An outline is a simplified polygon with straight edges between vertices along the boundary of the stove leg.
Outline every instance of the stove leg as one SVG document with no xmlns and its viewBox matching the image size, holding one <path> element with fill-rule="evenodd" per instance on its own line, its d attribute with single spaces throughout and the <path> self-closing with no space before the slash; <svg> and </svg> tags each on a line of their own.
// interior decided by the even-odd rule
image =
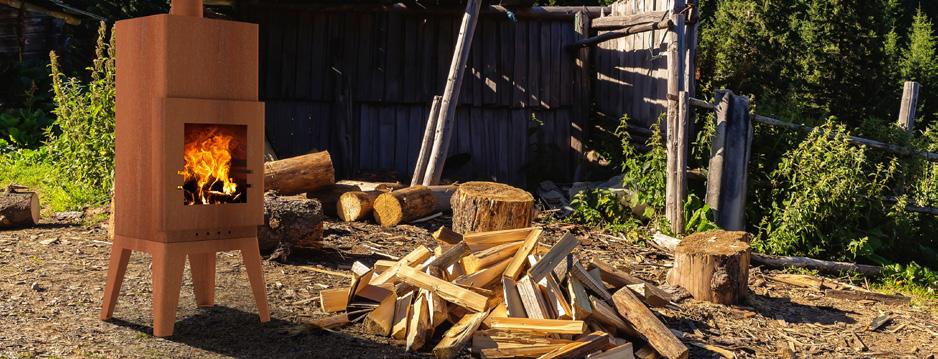
<svg viewBox="0 0 938 359">
<path fill-rule="evenodd" d="M 241 252 L 243 260 L 251 285 L 257 308 L 261 322 L 270 322 L 270 317 L 266 292 L 266 287 L 260 255 L 258 242 L 256 238 L 250 238 L 242 241 Z"/>
<path fill-rule="evenodd" d="M 173 332 L 180 291 L 185 264 L 186 254 L 173 250 L 166 245 L 162 245 L 151 252 L 153 260 L 152 268 L 153 306 L 153 335 L 157 337 L 171 336 Z"/>
<path fill-rule="evenodd" d="M 123 248 L 119 240 L 115 238 L 112 247 L 108 269 L 106 285 L 104 291 L 102 308 L 100 314 L 100 320 L 106 320 L 112 318 L 129 260 L 132 251 L 128 249 Z"/>
<path fill-rule="evenodd" d="M 197 305 L 200 307 L 212 307 L 214 304 L 216 284 L 216 253 L 213 252 L 209 253 L 197 253 L 188 255 L 189 262 L 192 275 L 193 287 Z"/>
</svg>

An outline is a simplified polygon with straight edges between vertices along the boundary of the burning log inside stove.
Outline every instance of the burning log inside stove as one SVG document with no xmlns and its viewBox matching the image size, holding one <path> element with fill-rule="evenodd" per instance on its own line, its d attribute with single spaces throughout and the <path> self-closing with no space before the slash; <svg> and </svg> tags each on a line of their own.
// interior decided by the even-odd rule
<svg viewBox="0 0 938 359">
<path fill-rule="evenodd" d="M 245 182 L 246 169 L 245 126 L 193 124 L 185 124 L 184 169 L 177 172 L 184 177 L 184 183 L 181 187 L 184 192 L 184 201 L 185 205 L 232 203 L 245 203 L 247 186 Z"/>
</svg>

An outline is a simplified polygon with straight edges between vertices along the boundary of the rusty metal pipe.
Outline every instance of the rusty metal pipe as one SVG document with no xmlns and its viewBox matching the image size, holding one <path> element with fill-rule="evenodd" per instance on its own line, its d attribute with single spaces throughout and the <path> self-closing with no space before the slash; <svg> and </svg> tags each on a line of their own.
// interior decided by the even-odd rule
<svg viewBox="0 0 938 359">
<path fill-rule="evenodd" d="M 173 15 L 182 16 L 203 17 L 203 0 L 172 0 L 171 5 L 170 14 Z"/>
</svg>

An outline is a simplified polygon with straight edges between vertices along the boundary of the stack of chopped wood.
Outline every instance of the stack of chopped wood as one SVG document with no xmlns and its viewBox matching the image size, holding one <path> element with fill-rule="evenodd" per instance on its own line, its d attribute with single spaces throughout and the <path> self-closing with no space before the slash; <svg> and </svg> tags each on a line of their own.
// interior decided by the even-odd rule
<svg viewBox="0 0 938 359">
<path fill-rule="evenodd" d="M 434 250 L 421 245 L 398 261 L 379 261 L 371 268 L 357 262 L 352 268 L 353 278 L 349 287 L 321 291 L 321 305 L 326 313 L 344 312 L 310 323 L 311 327 L 329 329 L 361 320 L 367 332 L 400 340 L 413 352 L 430 347 L 437 358 L 453 358 L 468 344 L 473 352 L 485 358 L 525 357 L 534 358 L 650 358 L 660 355 L 667 358 L 687 358 L 688 350 L 653 313 L 647 306 L 671 305 L 669 294 L 650 284 L 601 262 L 593 261 L 589 270 L 571 255 L 579 240 L 569 233 L 551 247 L 540 243 L 541 228 L 527 228 L 461 235 L 442 228 L 434 234 L 439 244 Z"/>
</svg>

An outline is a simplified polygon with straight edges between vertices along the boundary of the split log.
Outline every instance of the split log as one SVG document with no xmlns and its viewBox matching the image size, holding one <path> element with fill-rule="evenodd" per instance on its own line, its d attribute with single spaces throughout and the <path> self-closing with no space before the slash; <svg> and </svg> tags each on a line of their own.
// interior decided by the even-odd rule
<svg viewBox="0 0 938 359">
<path fill-rule="evenodd" d="M 447 331 L 437 345 L 434 347 L 433 352 L 437 359 L 447 359 L 454 358 L 468 342 L 487 316 L 486 312 L 465 314 L 460 320 Z"/>
<path fill-rule="evenodd" d="M 645 305 L 629 288 L 622 288 L 615 293 L 612 298 L 618 312 L 640 334 L 647 338 L 650 345 L 659 353 L 664 357 L 670 359 L 684 359 L 688 358 L 688 348 L 678 339 L 674 335 Z"/>
<path fill-rule="evenodd" d="M 291 247 L 308 248 L 319 247 L 323 234 L 323 217 L 319 201 L 298 197 L 282 197 L 269 193 L 265 194 L 264 223 L 258 230 L 258 240 L 262 251 L 269 251 L 275 249 L 281 242 Z"/>
<path fill-rule="evenodd" d="M 443 211 L 449 208 L 449 200 L 455 190 L 454 186 L 416 186 L 381 194 L 375 200 L 373 206 L 374 219 L 382 226 L 389 227 L 423 218 L 439 211 Z"/>
<path fill-rule="evenodd" d="M 458 233 L 482 232 L 529 227 L 534 217 L 533 196 L 528 192 L 504 184 L 489 182 L 469 182 L 459 186 L 452 198 L 451 202 L 453 210 L 453 230 Z"/>
<path fill-rule="evenodd" d="M 319 190 L 335 183 L 335 173 L 331 158 L 328 151 L 324 151 L 265 163 L 264 180 L 265 191 L 275 190 L 282 195 L 292 195 Z"/>
<path fill-rule="evenodd" d="M 716 230 L 694 234 L 686 237 L 675 247 L 673 268 L 669 271 L 667 280 L 669 284 L 683 287 L 696 299 L 727 305 L 736 304 L 748 294 L 748 277 L 750 257 L 749 234 L 745 232 L 733 232 Z"/>
<path fill-rule="evenodd" d="M 40 208 L 38 195 L 24 187 L 9 185 L 0 200 L 0 228 L 14 228 L 30 226 L 38 224 L 40 219 Z"/>
</svg>

